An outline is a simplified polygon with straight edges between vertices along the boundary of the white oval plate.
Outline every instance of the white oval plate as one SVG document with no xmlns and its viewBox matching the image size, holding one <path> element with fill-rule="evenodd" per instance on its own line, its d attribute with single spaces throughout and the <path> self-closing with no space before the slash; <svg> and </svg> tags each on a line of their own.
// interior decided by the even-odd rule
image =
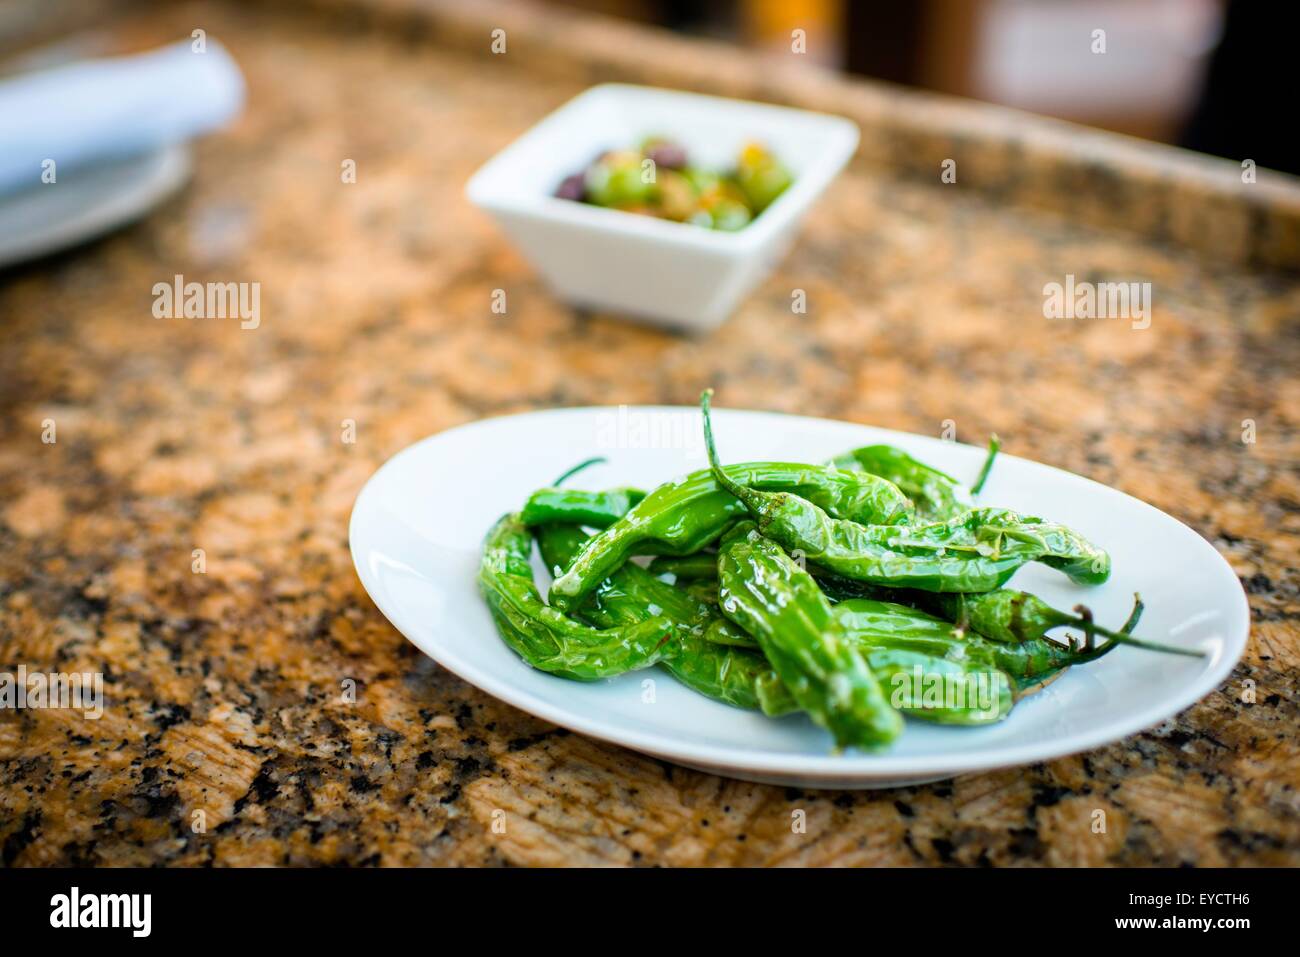
<svg viewBox="0 0 1300 957">
<path fill-rule="evenodd" d="M 945 778 L 955 774 L 1042 761 L 1102 746 L 1170 718 L 1219 686 L 1241 656 L 1249 630 L 1249 608 L 1235 574 L 1214 549 L 1187 526 L 1134 498 L 1076 475 L 1005 454 L 1000 456 L 980 500 L 1067 523 L 1110 551 L 1114 564 L 1110 582 L 1087 589 L 1040 565 L 1023 568 L 1011 582 L 1064 609 L 1086 601 L 1100 622 L 1116 626 L 1128 615 L 1134 591 L 1148 604 L 1139 635 L 1207 652 L 1201 659 L 1122 648 L 1093 664 L 1073 669 L 1045 690 L 1020 702 L 1006 721 L 983 729 L 941 727 L 911 721 L 889 752 L 832 754 L 830 737 L 802 715 L 775 720 L 704 699 L 656 668 L 597 683 L 573 682 L 530 669 L 501 641 L 475 586 L 482 537 L 495 520 L 576 462 L 597 454 L 610 459 L 569 482 L 575 487 L 652 486 L 705 465 L 698 411 L 684 406 L 561 409 L 485 420 L 426 438 L 393 457 L 368 481 L 356 500 L 350 524 L 351 551 L 362 584 L 383 613 L 413 644 L 460 677 L 507 703 L 569 729 L 691 767 L 749 780 L 811 787 L 878 788 Z M 819 462 L 855 446 L 881 442 L 898 445 L 922 460 L 968 481 L 976 474 L 986 453 L 980 448 L 837 421 L 721 409 L 714 416 L 723 461 L 777 460 Z M 549 581 L 539 566 L 543 594 Z"/>
</svg>

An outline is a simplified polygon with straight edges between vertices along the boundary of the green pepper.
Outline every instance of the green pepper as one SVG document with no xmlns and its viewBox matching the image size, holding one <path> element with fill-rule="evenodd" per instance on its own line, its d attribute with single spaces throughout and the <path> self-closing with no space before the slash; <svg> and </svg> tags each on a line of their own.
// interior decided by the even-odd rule
<svg viewBox="0 0 1300 957">
<path fill-rule="evenodd" d="M 672 573 L 678 581 L 717 578 L 717 554 L 710 552 L 697 552 L 686 556 L 658 556 L 651 561 L 648 567 L 653 574 Z"/>
<path fill-rule="evenodd" d="M 951 725 L 979 725 L 1003 720 L 1013 704 L 1059 677 L 1074 663 L 1102 656 L 1106 650 L 1087 653 L 1067 648 L 1053 656 L 1050 648 L 1035 647 L 1033 654 L 998 656 L 993 647 L 929 617 L 889 603 L 852 600 L 834 607 L 833 612 L 890 695 L 891 705 L 911 717 Z M 1123 637 L 1138 625 L 1144 607 L 1136 596 L 1132 612 L 1120 631 Z M 780 687 L 768 690 L 770 697 L 789 693 Z M 1013 673 L 1002 670 L 1000 663 L 1012 667 Z"/>
<path fill-rule="evenodd" d="M 651 615 L 638 622 L 601 631 L 576 622 L 543 602 L 534 584 L 531 562 L 532 536 L 517 514 L 507 514 L 493 526 L 486 538 L 477 581 L 504 641 L 533 668 L 576 680 L 597 680 L 653 665 L 672 650 L 673 623 L 663 616 Z"/>
<path fill-rule="evenodd" d="M 588 540 L 574 560 L 551 585 L 550 603 L 561 610 L 568 609 L 633 554 L 651 549 L 662 554 L 689 555 L 714 541 L 736 520 L 746 516 L 746 506 L 720 485 L 712 470 L 705 469 L 657 487 L 621 519 Z M 732 486 L 760 489 L 779 489 L 802 496 L 828 513 L 888 527 L 908 519 L 911 507 L 901 492 L 887 480 L 862 473 L 846 472 L 832 467 L 784 463 L 761 462 L 729 466 L 723 474 Z"/>
<path fill-rule="evenodd" d="M 1060 612 L 1032 594 L 1012 589 L 1001 589 L 977 595 L 957 594 L 938 595 L 938 614 L 956 623 L 964 623 L 973 631 L 992 640 L 1013 643 L 1044 637 L 1050 629 L 1061 626 L 1079 626 L 1084 623 L 1081 617 Z"/>
<path fill-rule="evenodd" d="M 1043 672 L 1037 675 L 1013 677 L 1015 685 L 1015 695 L 1017 701 L 1034 693 L 1056 680 L 1068 670 L 1068 665 Z M 1127 638 L 1140 621 L 1145 607 L 1139 595 L 1135 593 L 1133 607 L 1129 617 L 1122 626 L 1116 638 L 1122 637 Z"/>
<path fill-rule="evenodd" d="M 1012 679 L 1003 671 L 969 659 L 951 659 L 908 649 L 866 645 L 861 651 L 889 697 L 890 705 L 908 716 L 940 724 L 974 726 L 998 722 L 1009 716 L 1014 702 Z"/>
<path fill-rule="evenodd" d="M 713 606 L 717 606 L 719 601 L 718 594 L 718 587 L 716 579 L 712 580 L 700 579 L 696 580 L 688 580 L 684 582 L 677 582 L 675 586 L 683 589 L 698 601 Z"/>
<path fill-rule="evenodd" d="M 631 488 L 619 488 L 597 492 L 585 491 L 554 487 L 549 487 L 533 492 L 520 512 L 522 521 L 529 526 L 554 523 L 574 524 L 602 528 L 611 525 L 645 497 L 645 491 Z"/>
<path fill-rule="evenodd" d="M 836 606 L 835 613 L 852 639 L 862 643 L 867 660 L 890 692 L 891 704 L 908 715 L 945 724 L 978 725 L 1001 720 L 1009 714 L 1013 703 L 1058 677 L 1069 667 L 1068 662 L 1042 667 L 1043 653 L 999 658 L 995 649 L 953 627 L 948 633 L 946 649 L 941 646 L 944 627 L 918 612 L 909 613 L 900 606 L 854 599 Z M 1062 649 L 1073 661 L 1094 660 L 1114 646 L 1114 642 L 1099 650 Z M 1133 610 L 1117 638 L 1123 637 L 1137 625 L 1144 607 L 1136 595 Z M 924 651 L 917 649 L 917 636 L 930 647 Z M 1013 675 L 991 664 L 1012 666 Z M 1026 638 L 1031 644 L 1042 639 Z"/>
<path fill-rule="evenodd" d="M 978 595 L 938 595 L 942 616 L 991 640 L 1005 642 L 1023 642 L 1045 637 L 1051 629 L 1064 626 L 1082 628 L 1117 642 L 1153 651 L 1192 657 L 1204 657 L 1204 652 L 1143 640 L 1129 634 L 1136 622 L 1126 625 L 1117 633 L 1092 622 L 1090 611 L 1083 606 L 1076 606 L 1074 615 L 1054 608 L 1033 594 L 1009 589 L 1001 589 Z M 1141 600 L 1135 595 L 1138 606 Z"/>
<path fill-rule="evenodd" d="M 758 649 L 759 645 L 758 641 L 740 626 L 725 617 L 714 619 L 705 631 L 703 637 L 711 643 L 734 647 Z"/>
<path fill-rule="evenodd" d="M 777 545 L 750 528 L 745 534 L 734 534 L 724 541 L 719 552 L 720 605 L 725 615 L 757 639 L 761 649 L 799 706 L 819 725 L 830 731 L 837 746 L 876 749 L 892 741 L 902 729 L 899 715 L 890 707 L 870 667 L 851 646 L 815 581 Z"/>
<path fill-rule="evenodd" d="M 1058 610 L 1031 593 L 1005 588 L 978 594 L 938 593 L 882 586 L 846 579 L 810 563 L 808 568 L 828 595 L 837 601 L 858 597 L 871 598 L 910 606 L 950 622 L 992 641 L 1015 643 L 1046 637 L 1049 631 L 1059 627 L 1074 627 L 1092 631 L 1111 640 L 1152 651 L 1203 658 L 1204 652 L 1139 639 L 1129 634 L 1131 626 L 1114 631 L 1093 623 L 1090 610 L 1080 604 L 1073 614 Z"/>
<path fill-rule="evenodd" d="M 1034 638 L 1010 644 L 991 641 L 912 607 L 874 599 L 850 598 L 831 606 L 833 614 L 839 619 L 851 644 L 863 650 L 880 645 L 957 660 L 971 660 L 982 666 L 995 667 L 1015 677 L 1034 677 L 1056 668 L 1062 668 L 1099 657 L 1101 653 L 1082 652 L 1046 638 Z M 705 637 L 725 644 L 743 647 L 757 645 L 757 640 L 735 631 L 719 633 L 710 628 Z M 1124 643 L 1129 636 L 1118 632 L 1104 648 Z M 1089 622 L 1083 626 L 1087 631 L 1101 631 Z M 1153 650 L 1179 650 L 1159 648 Z"/>
<path fill-rule="evenodd" d="M 742 709 L 759 710 L 768 717 L 778 717 L 798 710 L 798 705 L 775 682 L 775 674 L 770 664 L 761 653 L 745 648 L 724 646 L 712 643 L 700 637 L 691 636 L 683 640 L 678 653 L 660 663 L 678 681 L 702 695 Z"/>
<path fill-rule="evenodd" d="M 1014 677 L 1031 677 L 1059 668 L 1094 660 L 1110 652 L 1120 643 L 1113 641 L 1098 647 L 1075 649 L 1044 638 L 1031 639 L 1013 644 L 990 641 L 962 631 L 952 624 L 909 607 L 870 599 L 849 599 L 833 606 L 835 618 L 851 642 L 862 648 L 886 647 L 899 650 L 908 650 L 958 661 L 970 661 L 987 668 L 1000 670 Z"/>
<path fill-rule="evenodd" d="M 603 455 L 586 459 L 573 466 L 557 477 L 550 486 L 532 493 L 521 512 L 522 521 L 529 526 L 554 523 L 606 527 L 619 519 L 646 495 L 642 490 L 631 488 L 619 488 L 598 492 L 580 491 L 562 487 L 567 479 L 591 466 L 608 461 Z"/>
<path fill-rule="evenodd" d="M 887 445 L 873 445 L 854 449 L 834 458 L 830 464 L 846 470 L 860 470 L 887 479 L 897 486 L 914 504 L 918 520 L 924 523 L 946 521 L 974 507 L 974 497 L 982 487 L 1000 450 L 999 440 L 994 435 L 990 440 L 988 454 L 974 486 L 969 490 L 951 476 L 915 459 L 901 449 Z"/>
<path fill-rule="evenodd" d="M 718 484 L 745 505 L 763 535 L 838 575 L 859 581 L 940 592 L 983 592 L 999 588 L 1024 564 L 1037 560 L 1062 571 L 1079 584 L 1100 584 L 1110 575 L 1109 555 L 1066 527 L 998 508 L 976 508 L 945 522 L 916 526 L 865 525 L 850 519 L 835 518 L 807 498 L 785 491 L 774 493 L 746 485 L 721 468 L 714 443 L 709 412 L 710 389 L 701 398 L 708 455 Z"/>
<path fill-rule="evenodd" d="M 717 609 L 662 581 L 639 566 L 629 563 L 618 569 L 587 596 L 576 613 L 594 625 L 605 628 L 628 627 L 659 616 L 672 621 L 676 638 L 670 655 L 658 661 L 676 679 L 698 693 L 737 707 L 762 710 L 767 716 L 779 716 L 797 708 L 775 679 L 771 666 L 759 652 L 746 648 L 728 647 L 706 640 L 703 635 L 711 626 L 724 623 L 718 615 Z M 550 525 L 535 529 L 544 561 L 553 568 L 567 563 L 579 550 L 587 535 L 575 526 Z"/>
<path fill-rule="evenodd" d="M 846 628 L 849 640 L 856 645 L 888 696 L 892 707 L 911 717 L 942 724 L 973 726 L 1001 721 L 1009 714 L 1013 703 L 1014 680 L 1000 669 L 989 667 L 986 658 L 949 657 L 930 654 L 914 649 L 871 645 L 866 628 Z M 706 639 L 729 645 L 745 646 L 756 643 L 756 639 L 740 629 L 724 629 L 716 622 L 705 634 Z M 779 686 L 768 688 L 769 696 L 788 695 L 788 689 Z M 848 623 L 857 627 L 861 622 L 853 617 Z"/>
<path fill-rule="evenodd" d="M 831 462 L 834 466 L 848 470 L 861 470 L 887 479 L 895 484 L 914 504 L 918 521 L 944 521 L 973 507 L 972 495 L 964 486 L 951 476 L 916 460 L 900 449 L 887 445 L 873 445 L 855 449 L 835 457 Z"/>
</svg>

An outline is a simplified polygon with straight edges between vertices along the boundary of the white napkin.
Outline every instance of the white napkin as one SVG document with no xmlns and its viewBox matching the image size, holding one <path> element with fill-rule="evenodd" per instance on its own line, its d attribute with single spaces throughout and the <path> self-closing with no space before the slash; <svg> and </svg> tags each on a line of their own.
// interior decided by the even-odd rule
<svg viewBox="0 0 1300 957">
<path fill-rule="evenodd" d="M 40 185 L 47 160 L 55 160 L 55 176 L 81 165 L 138 154 L 169 143 L 180 141 L 220 126 L 239 112 L 244 100 L 244 82 L 237 65 L 221 45 L 208 39 L 202 52 L 195 52 L 189 40 L 144 54 L 85 62 L 44 70 L 0 82 L 0 193 Z"/>
</svg>

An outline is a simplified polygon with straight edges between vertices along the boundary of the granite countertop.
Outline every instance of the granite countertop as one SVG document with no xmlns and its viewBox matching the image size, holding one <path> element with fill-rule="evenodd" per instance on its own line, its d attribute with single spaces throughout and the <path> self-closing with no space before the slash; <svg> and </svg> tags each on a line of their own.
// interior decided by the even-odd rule
<svg viewBox="0 0 1300 957">
<path fill-rule="evenodd" d="M 235 127 L 200 144 L 194 182 L 145 222 L 91 247 L 0 275 L 0 671 L 103 671 L 107 702 L 98 722 L 66 710 L 0 711 L 0 860 L 5 864 L 1300 864 L 1300 730 L 1297 723 L 1300 509 L 1300 281 L 1300 186 L 1262 172 L 1255 191 L 1234 188 L 1237 167 L 981 107 L 848 82 L 581 16 L 494 5 L 469 14 L 423 0 L 381 0 L 361 11 L 337 0 L 310 5 L 200 4 L 122 13 L 102 28 L 115 48 L 140 49 L 203 29 L 229 46 L 250 82 L 250 107 Z M 1224 554 L 1249 594 L 1253 631 L 1244 659 L 1224 686 L 1165 725 L 1093 752 L 1048 763 L 878 793 L 805 792 L 709 777 L 568 733 L 490 698 L 423 657 L 379 614 L 358 583 L 348 552 L 347 521 L 356 492 L 379 464 L 415 439 L 480 417 L 560 405 L 691 402 L 706 382 L 724 391 L 727 405 L 823 415 L 934 435 L 951 419 L 963 441 L 998 432 L 1010 450 L 1117 486 L 1186 522 Z M 863 152 L 810 217 L 797 248 L 726 326 L 704 339 L 688 339 L 564 308 L 461 191 L 471 171 L 535 120 L 594 80 L 618 77 L 821 104 L 863 126 Z M 1065 276 L 1153 283 L 1152 325 L 1043 319 L 1042 287 Z M 154 319 L 151 287 L 179 273 L 190 280 L 260 282 L 262 322 Z M 482 28 L 497 19 L 518 54 L 490 57 Z M 955 186 L 937 181 L 945 155 L 963 170 Z M 509 315 L 491 313 L 495 288 L 508 290 Z M 807 291 L 807 315 L 790 313 L 793 288 Z M 807 833 L 790 833 L 791 810 L 806 810 Z M 356 160 L 356 184 L 339 181 L 344 159 Z M 1107 833 L 1092 833 L 1092 811 L 1106 810 Z"/>
</svg>

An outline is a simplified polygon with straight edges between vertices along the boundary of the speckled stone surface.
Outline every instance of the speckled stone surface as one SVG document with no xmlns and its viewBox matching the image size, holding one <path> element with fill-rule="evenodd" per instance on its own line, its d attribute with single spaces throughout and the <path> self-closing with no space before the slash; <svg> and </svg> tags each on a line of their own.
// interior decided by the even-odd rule
<svg viewBox="0 0 1300 957">
<path fill-rule="evenodd" d="M 1295 185 L 1279 179 L 1261 214 L 1282 239 L 1219 237 L 1240 255 L 1211 255 L 1090 219 L 1042 213 L 961 181 L 951 186 L 872 158 L 876 129 L 864 125 L 864 157 L 832 186 L 791 255 L 721 331 L 693 341 L 564 308 L 461 192 L 476 165 L 617 61 L 541 72 L 530 60 L 462 52 L 456 31 L 341 26 L 291 10 L 198 4 L 114 20 L 109 38 L 120 49 L 140 49 L 202 28 L 228 45 L 250 81 L 250 109 L 233 129 L 201 143 L 194 183 L 143 224 L 84 250 L 0 276 L 0 670 L 104 671 L 108 706 L 98 722 L 65 710 L 0 711 L 0 862 L 7 864 L 1300 864 L 1300 731 L 1297 727 L 1300 506 L 1300 284 L 1293 273 L 1262 271 L 1285 252 Z M 1168 724 L 1091 753 L 1040 765 L 881 793 L 802 792 L 714 778 L 567 733 L 487 697 L 423 657 L 386 622 L 359 586 L 347 550 L 347 519 L 358 488 L 383 460 L 420 437 L 485 416 L 566 404 L 691 402 L 706 382 L 725 390 L 727 405 L 829 416 L 935 435 L 949 418 L 965 440 L 996 430 L 1015 453 L 1082 473 L 1144 499 L 1191 525 L 1231 562 L 1249 595 L 1254 625 L 1245 658 L 1224 686 Z M 1114 320 L 1044 320 L 1041 288 L 1065 277 L 1153 283 L 1151 328 Z M 262 321 L 154 319 L 151 286 L 180 272 L 187 280 L 261 282 Z M 1044 196 L 1094 188 L 1099 175 L 1140 205 L 1168 198 L 1127 186 L 1126 169 L 1083 164 L 1069 176 L 1034 175 Z M 1134 208 L 1131 219 L 1164 222 L 1237 206 L 1210 184 L 1172 206 Z M 842 84 L 835 94 L 906 114 L 917 102 L 897 93 Z M 704 71 L 708 50 L 655 38 L 691 69 Z M 741 87 L 743 59 L 719 71 L 718 88 Z M 508 290 L 508 315 L 490 311 L 494 288 Z M 790 313 L 793 288 L 807 291 L 807 315 Z M 356 184 L 340 183 L 342 160 L 356 160 Z M 807 812 L 807 833 L 790 832 L 795 808 Z M 1107 833 L 1092 833 L 1093 810 L 1106 810 Z M 342 442 L 343 420 L 356 421 L 356 443 Z M 358 683 L 355 704 L 340 696 L 346 678 Z M 510 39 L 527 50 L 527 22 Z"/>
</svg>

